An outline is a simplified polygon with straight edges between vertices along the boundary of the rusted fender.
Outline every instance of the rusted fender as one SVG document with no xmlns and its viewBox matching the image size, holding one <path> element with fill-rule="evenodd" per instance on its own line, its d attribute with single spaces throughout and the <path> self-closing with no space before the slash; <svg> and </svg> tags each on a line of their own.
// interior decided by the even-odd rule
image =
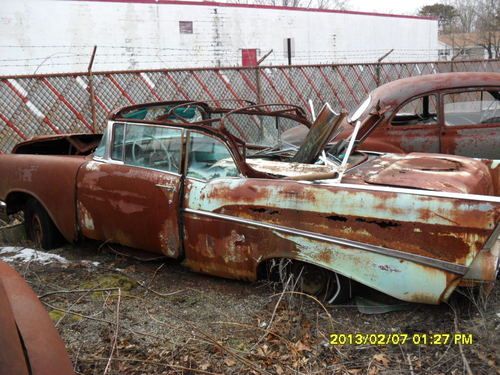
<svg viewBox="0 0 500 375">
<path fill-rule="evenodd" d="M 14 269 L 0 261 L 0 315 L 2 319 L 0 323 L 0 374 L 62 375 L 74 374 L 73 367 L 63 342 L 46 311 L 35 294 L 20 275 Z M 14 333 L 12 326 L 12 318 L 17 326 Z M 20 343 L 21 339 L 24 346 L 24 352 Z"/>
<path fill-rule="evenodd" d="M 500 160 L 495 160 L 483 159 L 482 161 L 488 168 L 492 178 L 494 190 L 496 196 L 500 196 Z"/>
<path fill-rule="evenodd" d="M 25 356 L 24 355 L 21 341 L 17 330 L 16 323 L 5 289 L 0 281 L 0 367 L 0 374 L 25 375 L 29 374 Z"/>
<path fill-rule="evenodd" d="M 75 156 L 23 155 L 0 155 L 0 162 L 0 200 L 5 201 L 9 210 L 16 193 L 28 194 L 38 200 L 46 210 L 65 239 L 71 242 L 77 238 L 75 198 L 76 190 L 75 182 L 78 170 L 85 160 L 84 157 Z"/>
<path fill-rule="evenodd" d="M 435 304 L 446 300 L 459 282 L 500 221 L 500 198 L 402 189 L 395 189 L 346 184 L 315 184 L 283 180 L 227 179 L 209 182 L 189 181 L 186 190 L 186 199 L 184 203 L 184 224 L 186 265 L 198 271 L 229 277 L 254 280 L 258 265 L 266 259 L 279 258 L 299 259 L 334 271 L 402 300 Z"/>
</svg>

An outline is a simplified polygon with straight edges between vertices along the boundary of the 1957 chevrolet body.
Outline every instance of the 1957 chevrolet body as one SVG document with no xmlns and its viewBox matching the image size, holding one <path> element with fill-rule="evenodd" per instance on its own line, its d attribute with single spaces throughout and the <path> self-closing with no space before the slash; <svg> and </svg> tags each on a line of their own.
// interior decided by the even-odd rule
<svg viewBox="0 0 500 375">
<path fill-rule="evenodd" d="M 351 279 L 405 301 L 435 304 L 447 300 L 456 287 L 492 283 L 496 279 L 500 246 L 500 203 L 498 182 L 492 177 L 491 166 L 476 160 L 458 156 L 431 154 L 387 155 L 356 151 L 355 139 L 361 123 L 357 124 L 351 139 L 337 139 L 328 153 L 324 151 L 325 144 L 342 132 L 343 115 L 334 114 L 326 104 L 314 124 L 309 123 L 301 109 L 293 106 L 249 104 L 240 108 L 216 108 L 201 102 L 163 102 L 127 107 L 111 114 L 105 135 L 73 135 L 39 138 L 17 145 L 11 154 L 0 156 L 0 199 L 6 212 L 10 214 L 24 209 L 28 234 L 44 248 L 56 246 L 59 235 L 72 242 L 85 238 L 111 242 L 176 258 L 193 270 L 223 277 L 254 280 L 275 270 L 300 276 L 304 290 L 334 302 L 348 298 Z M 298 125 L 311 128 L 301 148 L 282 142 L 281 133 Z"/>
</svg>

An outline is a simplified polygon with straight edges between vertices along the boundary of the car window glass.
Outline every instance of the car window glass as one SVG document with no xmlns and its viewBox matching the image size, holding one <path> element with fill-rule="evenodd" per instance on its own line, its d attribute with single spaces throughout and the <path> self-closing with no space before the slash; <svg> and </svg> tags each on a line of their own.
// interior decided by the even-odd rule
<svg viewBox="0 0 500 375">
<path fill-rule="evenodd" d="M 401 107 L 393 118 L 391 124 L 395 126 L 426 125 L 432 125 L 437 123 L 437 100 L 435 95 L 427 95 L 429 96 L 420 97 L 410 101 Z"/>
<path fill-rule="evenodd" d="M 167 105 L 151 106 L 134 108 L 126 112 L 121 113 L 121 117 L 128 119 L 153 120 L 168 120 L 171 122 L 183 123 L 188 122 L 196 122 L 202 120 L 204 111 L 202 107 L 194 104 L 186 104 L 185 106 L 179 105 L 172 111 L 173 107 L 172 105 Z"/>
<path fill-rule="evenodd" d="M 111 153 L 111 158 L 115 160 L 122 160 L 123 156 L 123 142 L 124 128 L 125 128 L 124 124 L 114 124 L 113 127 L 113 132 L 112 139 L 113 141 Z"/>
<path fill-rule="evenodd" d="M 188 148 L 188 163 L 187 176 L 190 177 L 206 180 L 222 177 L 238 177 L 239 173 L 235 163 L 227 147 L 220 141 L 208 136 L 198 133 L 190 133 Z"/>
<path fill-rule="evenodd" d="M 444 95 L 444 116 L 445 124 L 449 126 L 466 125 L 491 124 L 496 124 L 500 123 L 500 93 L 497 91 L 468 91 L 455 93 Z"/>
<path fill-rule="evenodd" d="M 103 134 L 103 135 L 99 144 L 95 150 L 94 152 L 94 156 L 100 158 L 104 158 L 105 154 L 106 144 L 107 146 L 107 139 L 108 139 L 106 130 Z"/>
<path fill-rule="evenodd" d="M 182 138 L 182 130 L 156 126 L 132 125 L 128 124 L 126 128 L 124 146 L 125 146 L 124 155 L 124 160 L 125 164 L 155 169 L 170 172 L 179 173 L 180 167 Z"/>
</svg>

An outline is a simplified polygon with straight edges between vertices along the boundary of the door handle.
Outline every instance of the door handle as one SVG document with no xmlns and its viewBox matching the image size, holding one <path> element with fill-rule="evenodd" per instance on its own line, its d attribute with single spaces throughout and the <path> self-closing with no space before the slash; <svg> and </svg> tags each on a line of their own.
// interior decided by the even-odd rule
<svg viewBox="0 0 500 375">
<path fill-rule="evenodd" d="M 174 192 L 176 191 L 176 187 L 175 186 L 171 186 L 167 185 L 156 184 L 156 186 L 160 188 L 170 192 Z"/>
</svg>

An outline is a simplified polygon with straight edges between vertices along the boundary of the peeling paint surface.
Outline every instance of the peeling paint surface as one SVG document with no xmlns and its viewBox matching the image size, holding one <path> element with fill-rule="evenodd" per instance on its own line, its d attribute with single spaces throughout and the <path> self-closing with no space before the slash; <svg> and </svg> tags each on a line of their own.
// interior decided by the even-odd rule
<svg viewBox="0 0 500 375">
<path fill-rule="evenodd" d="M 432 119 L 418 118 L 406 124 L 392 125 L 393 117 L 413 99 L 429 94 L 441 97 L 441 102 L 445 101 L 447 91 L 454 90 L 457 94 L 468 89 L 497 91 L 500 86 L 500 74 L 495 72 L 470 72 L 466 73 L 455 73 L 435 74 L 396 80 L 380 86 L 371 92 L 372 103 L 377 103 L 385 112 L 381 115 L 374 111 L 366 111 L 362 120 L 364 124 L 371 125 L 377 123 L 376 127 L 367 126 L 361 148 L 367 150 L 386 152 L 406 153 L 415 152 L 440 153 L 496 160 L 500 159 L 500 123 L 494 114 L 490 121 L 471 120 L 464 116 L 464 124 L 450 126 L 446 120 L 446 115 L 439 106 L 435 109 L 435 115 Z M 467 109 L 463 108 L 463 114 L 467 115 Z"/>
</svg>

